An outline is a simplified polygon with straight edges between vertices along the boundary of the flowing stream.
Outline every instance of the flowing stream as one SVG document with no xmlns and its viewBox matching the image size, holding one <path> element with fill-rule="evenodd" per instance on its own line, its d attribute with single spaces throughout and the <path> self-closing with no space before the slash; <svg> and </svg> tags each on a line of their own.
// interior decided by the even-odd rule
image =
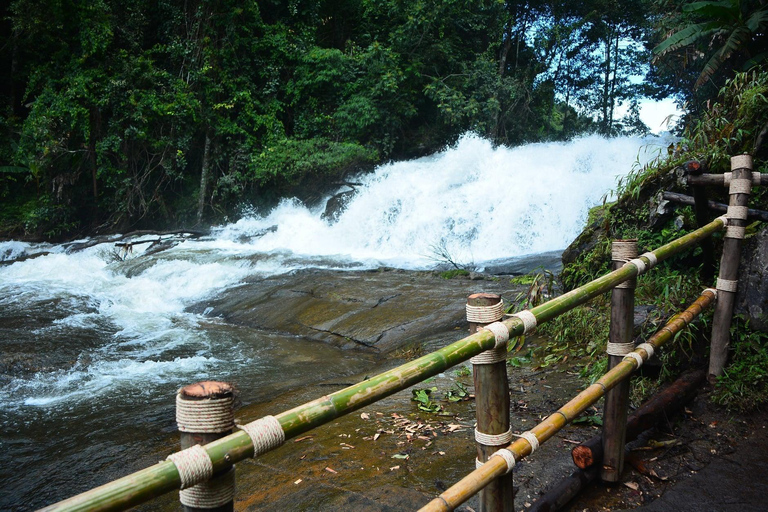
<svg viewBox="0 0 768 512">
<path fill-rule="evenodd" d="M 216 228 L 210 237 L 185 241 L 152 256 L 141 253 L 151 244 L 134 244 L 132 253 L 122 253 L 110 242 L 74 252 L 62 246 L 5 241 L 0 246 L 0 311 L 0 445 L 9 462 L 0 469 L 0 509 L 28 510 L 59 500 L 160 460 L 168 453 L 168 440 L 174 430 L 172 395 L 179 386 L 207 378 L 237 382 L 244 403 L 257 403 L 303 384 L 338 379 L 369 370 L 378 362 L 375 354 L 364 351 L 347 351 L 279 332 L 232 325 L 207 314 L 206 302 L 245 283 L 310 268 L 325 269 L 329 278 L 346 271 L 392 267 L 409 270 L 430 269 L 450 261 L 490 270 L 521 257 L 563 250 L 583 227 L 588 211 L 615 187 L 617 178 L 658 155 L 664 145 L 657 140 L 587 137 L 567 143 L 532 144 L 516 148 L 496 147 L 476 136 L 466 135 L 452 147 L 430 157 L 382 165 L 373 172 L 352 178 L 328 201 L 311 208 L 287 199 L 266 215 L 248 214 L 237 222 Z M 47 254 L 7 264 L 11 260 L 43 252 Z"/>
</svg>

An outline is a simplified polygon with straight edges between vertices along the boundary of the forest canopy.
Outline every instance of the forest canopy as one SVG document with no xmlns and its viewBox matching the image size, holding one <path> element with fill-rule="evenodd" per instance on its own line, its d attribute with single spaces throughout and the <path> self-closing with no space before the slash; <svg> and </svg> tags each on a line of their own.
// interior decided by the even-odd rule
<svg viewBox="0 0 768 512">
<path fill-rule="evenodd" d="M 299 1 L 163 0 L 16 0 L 0 8 L 2 39 L 0 62 L 7 78 L 0 85 L 0 232 L 16 235 L 56 237 L 146 225 L 193 225 L 234 214 L 241 203 L 267 204 L 283 194 L 319 189 L 385 159 L 418 156 L 437 150 L 469 129 L 502 144 L 564 139 L 589 131 L 610 135 L 648 131 L 639 119 L 638 102 L 642 97 L 676 97 L 695 115 L 735 71 L 765 63 L 767 10 L 763 1 L 688 2 L 657 0 L 520 1 L 356 0 Z"/>
</svg>

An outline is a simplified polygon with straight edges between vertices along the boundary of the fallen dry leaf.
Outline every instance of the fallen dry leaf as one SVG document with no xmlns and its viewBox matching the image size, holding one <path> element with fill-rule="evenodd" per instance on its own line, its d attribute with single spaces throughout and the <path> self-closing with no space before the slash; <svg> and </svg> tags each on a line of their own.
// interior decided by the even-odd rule
<svg viewBox="0 0 768 512">
<path fill-rule="evenodd" d="M 295 481 L 294 484 L 297 485 L 303 481 L 302 479 L 299 479 Z"/>
<path fill-rule="evenodd" d="M 295 438 L 294 443 L 297 443 L 308 439 L 312 439 L 313 437 L 313 435 L 308 435 L 296 439 Z"/>
<path fill-rule="evenodd" d="M 368 420 L 370 418 L 369 414 L 364 412 L 360 414 L 361 419 Z"/>
<path fill-rule="evenodd" d="M 636 491 L 639 489 L 639 485 L 637 483 L 633 482 L 624 482 L 624 485 L 627 487 Z"/>
<path fill-rule="evenodd" d="M 398 464 L 397 466 L 389 467 L 390 471 L 393 471 L 399 469 L 400 467 Z"/>
<path fill-rule="evenodd" d="M 336 474 L 337 474 L 337 471 L 336 471 L 329 467 L 326 467 L 325 470 L 331 473 Z"/>
</svg>

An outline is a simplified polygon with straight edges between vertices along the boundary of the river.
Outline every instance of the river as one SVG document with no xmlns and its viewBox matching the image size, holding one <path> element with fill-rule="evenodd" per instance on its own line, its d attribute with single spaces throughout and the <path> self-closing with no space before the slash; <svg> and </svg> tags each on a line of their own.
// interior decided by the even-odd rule
<svg viewBox="0 0 768 512">
<path fill-rule="evenodd" d="M 303 273 L 314 272 L 319 283 L 333 287 L 335 280 L 352 274 L 362 302 L 366 302 L 366 271 L 383 268 L 400 269 L 394 278 L 446 265 L 448 260 L 486 272 L 505 273 L 522 260 L 529 268 L 550 261 L 580 232 L 590 208 L 607 196 L 619 177 L 665 150 L 657 139 L 583 137 L 572 142 L 533 144 L 515 148 L 497 147 L 474 135 L 466 135 L 450 148 L 426 158 L 382 165 L 373 172 L 354 177 L 334 195 L 335 207 L 327 208 L 325 202 L 309 207 L 288 198 L 266 215 L 246 211 L 238 221 L 214 228 L 210 237 L 184 241 L 153 255 L 142 253 L 151 244 L 135 244 L 128 254 L 108 242 L 75 252 L 64 246 L 5 241 L 0 246 L 0 314 L 0 446 L 8 462 L 0 468 L 0 510 L 27 510 L 46 505 L 164 459 L 175 430 L 172 395 L 179 386 L 207 378 L 236 382 L 243 404 L 256 404 L 308 384 L 338 380 L 375 368 L 389 351 L 366 346 L 349 349 L 338 343 L 322 343 L 275 320 L 269 325 L 230 321 L 221 309 L 222 297 L 243 296 L 281 281 L 282 291 L 306 282 Z M 41 252 L 46 255 L 6 264 L 11 260 Z M 271 312 L 290 320 L 292 311 Z"/>
</svg>

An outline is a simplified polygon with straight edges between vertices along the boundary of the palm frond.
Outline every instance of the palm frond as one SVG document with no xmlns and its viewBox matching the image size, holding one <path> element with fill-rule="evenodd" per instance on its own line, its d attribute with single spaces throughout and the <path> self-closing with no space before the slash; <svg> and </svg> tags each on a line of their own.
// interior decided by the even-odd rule
<svg viewBox="0 0 768 512">
<path fill-rule="evenodd" d="M 717 31 L 716 25 L 710 22 L 706 22 L 689 26 L 671 35 L 654 48 L 652 52 L 655 58 L 677 50 L 694 43 L 698 40 L 709 36 Z"/>
</svg>

